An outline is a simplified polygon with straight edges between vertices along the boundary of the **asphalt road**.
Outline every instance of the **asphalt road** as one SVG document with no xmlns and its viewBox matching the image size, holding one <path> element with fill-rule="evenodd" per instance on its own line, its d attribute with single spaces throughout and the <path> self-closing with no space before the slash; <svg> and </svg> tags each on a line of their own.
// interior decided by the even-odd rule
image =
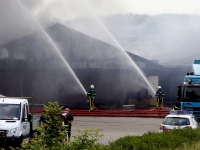
<svg viewBox="0 0 200 150">
<path fill-rule="evenodd" d="M 147 118 L 119 117 L 74 117 L 74 120 L 72 124 L 72 136 L 74 136 L 79 135 L 78 130 L 78 129 L 82 130 L 89 129 L 87 130 L 93 129 L 97 129 L 99 130 L 99 134 L 104 134 L 103 138 L 99 140 L 99 143 L 106 144 L 122 137 L 129 135 L 136 135 L 140 136 L 149 131 L 154 132 L 158 132 L 160 125 L 163 120 L 163 118 Z"/>
</svg>

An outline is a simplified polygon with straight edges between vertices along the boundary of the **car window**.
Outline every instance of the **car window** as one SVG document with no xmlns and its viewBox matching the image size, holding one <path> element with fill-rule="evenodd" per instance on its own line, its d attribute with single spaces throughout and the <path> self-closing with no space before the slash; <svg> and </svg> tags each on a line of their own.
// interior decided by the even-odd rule
<svg viewBox="0 0 200 150">
<path fill-rule="evenodd" d="M 198 124 L 197 119 L 196 121 L 194 117 L 191 118 L 191 119 L 194 125 L 197 126 L 198 126 Z"/>
<path fill-rule="evenodd" d="M 188 118 L 176 117 L 166 117 L 163 122 L 164 125 L 177 125 L 181 126 L 182 125 L 190 125 L 190 122 Z"/>
<path fill-rule="evenodd" d="M 194 116 L 194 118 L 199 125 L 199 119 Z"/>
</svg>

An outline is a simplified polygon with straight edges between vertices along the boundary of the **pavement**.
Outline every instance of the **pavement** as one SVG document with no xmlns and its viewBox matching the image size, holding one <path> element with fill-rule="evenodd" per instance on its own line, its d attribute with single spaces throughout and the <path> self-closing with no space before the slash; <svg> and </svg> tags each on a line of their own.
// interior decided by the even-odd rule
<svg viewBox="0 0 200 150">
<path fill-rule="evenodd" d="M 158 132 L 160 125 L 164 118 L 153 118 L 147 117 L 146 119 L 143 115 L 143 117 L 125 117 L 123 116 L 119 117 L 115 117 L 95 116 L 78 116 L 74 115 L 74 120 L 72 123 L 72 136 L 71 140 L 73 140 L 73 136 L 76 136 L 81 134 L 77 131 L 80 130 L 87 130 L 85 129 L 92 130 L 99 130 L 99 134 L 103 134 L 104 135 L 98 142 L 102 144 L 107 144 L 114 141 L 119 138 L 122 137 L 130 135 L 136 136 L 140 136 L 149 131 L 154 132 Z M 34 119 L 39 119 L 39 115 L 34 115 Z"/>
<path fill-rule="evenodd" d="M 107 144 L 110 142 L 112 142 L 121 137 L 127 136 L 129 135 L 140 136 L 149 131 L 154 132 L 158 132 L 160 125 L 163 120 L 163 118 L 149 118 L 129 117 L 83 117 L 75 116 L 72 125 L 72 136 L 81 135 L 78 133 L 78 129 L 83 130 L 87 129 L 89 130 L 93 129 L 94 130 L 99 130 L 99 134 L 103 134 L 104 135 L 98 142 L 102 144 Z M 73 141 L 73 136 L 72 139 Z"/>
</svg>

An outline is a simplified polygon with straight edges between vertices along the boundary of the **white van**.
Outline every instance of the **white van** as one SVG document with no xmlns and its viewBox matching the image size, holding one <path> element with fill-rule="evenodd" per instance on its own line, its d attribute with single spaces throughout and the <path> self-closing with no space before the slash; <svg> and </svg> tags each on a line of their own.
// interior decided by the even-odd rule
<svg viewBox="0 0 200 150">
<path fill-rule="evenodd" d="M 27 99 L 19 98 L 15 98 L 1 97 L 0 100 L 0 132 L 6 132 L 6 136 L 7 142 L 9 145 L 11 143 L 15 145 L 16 144 L 21 144 L 24 139 L 29 139 L 32 135 L 34 129 L 33 124 L 33 118 L 29 111 L 29 104 Z M 38 119 L 38 123 L 39 125 L 39 121 Z"/>
</svg>

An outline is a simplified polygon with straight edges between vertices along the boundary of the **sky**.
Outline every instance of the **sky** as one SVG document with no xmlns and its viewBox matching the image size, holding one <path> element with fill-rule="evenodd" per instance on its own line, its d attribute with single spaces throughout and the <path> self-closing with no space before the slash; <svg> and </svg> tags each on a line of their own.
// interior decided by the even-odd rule
<svg viewBox="0 0 200 150">
<path fill-rule="evenodd" d="M 41 19 L 42 18 L 55 20 L 59 19 L 60 20 L 65 21 L 69 19 L 73 19 L 77 17 L 83 17 L 88 16 L 88 13 L 84 6 L 84 3 L 91 7 L 94 12 L 96 15 L 105 16 L 115 14 L 124 14 L 128 13 L 139 14 L 147 14 L 152 15 L 164 13 L 187 14 L 200 14 L 200 1 L 198 0 L 122 0 L 67 0 L 35 0 L 33 1 L 21 0 L 22 3 L 28 7 L 31 12 L 37 17 Z"/>
<path fill-rule="evenodd" d="M 52 22 L 60 22 L 60 23 L 75 19 L 81 17 L 88 17 L 97 19 L 101 16 L 107 16 L 117 14 L 127 14 L 131 13 L 135 14 L 139 14 L 156 15 L 165 13 L 170 14 L 191 14 L 200 15 L 200 0 L 14 0 L 0 0 L 0 18 L 1 22 L 0 27 L 0 45 L 4 44 L 13 40 L 21 37 L 37 30 L 35 24 L 33 20 L 36 20 L 41 23 Z M 107 35 L 102 35 L 103 31 L 101 31 L 99 35 L 99 28 L 100 27 L 96 28 L 98 32 L 86 30 L 85 26 L 78 25 L 80 26 L 78 28 L 75 24 L 73 29 L 79 29 L 85 33 L 91 36 L 109 43 L 113 45 L 116 45 L 112 37 L 107 33 Z M 97 23 L 92 26 L 101 26 L 102 30 L 106 30 L 108 30 L 99 24 L 101 23 Z M 137 52 L 138 56 L 140 54 Z"/>
<path fill-rule="evenodd" d="M 31 17 L 21 8 L 17 2 L 18 1 L 28 10 L 32 16 L 40 22 L 63 22 L 74 19 L 78 17 L 93 17 L 93 15 L 98 16 L 107 16 L 115 14 L 126 14 L 130 13 L 137 14 L 144 14 L 153 15 L 165 13 L 184 14 L 200 14 L 200 0 L 122 0 L 62 0 L 15 0 L 17 1 L 9 0 L 0 0 L 0 18 L 1 22 L 0 27 L 0 45 L 5 42 L 18 37 L 22 36 L 28 32 L 34 30 L 33 26 L 31 26 Z"/>
</svg>

